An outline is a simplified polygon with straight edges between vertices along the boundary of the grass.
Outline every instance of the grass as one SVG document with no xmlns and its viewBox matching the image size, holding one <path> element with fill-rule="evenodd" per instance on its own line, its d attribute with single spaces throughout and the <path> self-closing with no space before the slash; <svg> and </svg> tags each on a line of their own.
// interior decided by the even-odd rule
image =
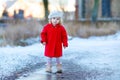
<svg viewBox="0 0 120 80">
<path fill-rule="evenodd" d="M 82 22 L 84 23 L 80 22 L 67 22 L 66 24 L 65 22 L 65 27 L 67 31 L 70 36 L 75 36 L 83 38 L 87 38 L 91 36 L 102 36 L 106 35 L 115 34 L 118 30 L 119 32 L 120 28 L 119 24 L 118 24 L 115 22 L 108 22 L 110 23 L 106 22 L 108 23 L 104 22 L 98 22 L 97 24 L 93 24 L 88 22 Z"/>
<path fill-rule="evenodd" d="M 44 22 L 39 22 L 36 20 L 28 20 L 30 21 L 25 20 L 24 21 L 20 21 L 14 22 L 16 21 L 11 21 L 7 23 L 8 25 L 8 26 L 4 28 L 0 28 L 0 46 L 4 46 L 8 45 L 12 46 L 19 45 L 25 45 L 25 43 L 22 43 L 19 41 L 24 40 L 32 37 L 36 37 L 39 36 L 41 30 L 42 30 L 44 24 L 45 26 L 46 22 L 42 21 Z M 96 24 L 92 24 L 88 22 L 80 22 L 70 21 L 67 21 L 63 22 L 63 23 L 68 33 L 68 35 L 75 37 L 87 38 L 91 36 L 102 36 L 107 35 L 114 34 L 118 31 L 120 30 L 120 25 L 119 27 L 118 23 L 114 22 L 107 22 L 109 23 L 104 22 L 100 22 Z"/>
<path fill-rule="evenodd" d="M 0 44 L 1 46 L 10 45 L 16 45 L 20 43 L 20 40 L 25 40 L 25 39 L 38 36 L 42 27 L 41 26 L 41 25 L 38 21 L 34 20 L 28 21 L 24 20 L 26 21 L 21 21 L 13 22 L 15 21 L 9 22 L 8 21 L 8 26 L 4 28 L 1 28 L 0 30 L 2 30 L 2 34 L 1 32 L 0 36 L 3 40 L 4 41 Z"/>
</svg>

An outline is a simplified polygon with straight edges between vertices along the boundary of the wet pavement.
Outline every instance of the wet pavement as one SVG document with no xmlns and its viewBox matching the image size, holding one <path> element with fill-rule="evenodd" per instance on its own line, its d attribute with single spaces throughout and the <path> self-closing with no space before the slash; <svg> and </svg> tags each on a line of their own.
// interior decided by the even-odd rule
<svg viewBox="0 0 120 80">
<path fill-rule="evenodd" d="M 45 66 L 42 68 L 37 69 L 33 72 L 25 74 L 15 80 L 119 80 L 120 78 L 118 73 L 117 75 L 113 73 L 116 71 L 113 71 L 113 70 L 109 68 L 105 68 L 99 69 L 97 68 L 91 69 L 87 66 L 83 66 L 77 65 L 73 63 L 68 61 L 64 61 L 63 64 L 64 64 L 63 69 L 64 72 L 61 74 L 50 74 L 45 72 L 45 68 L 44 68 Z M 55 72 L 55 67 L 53 67 L 53 72 Z"/>
<path fill-rule="evenodd" d="M 71 47 L 71 50 L 70 48 L 68 52 L 66 49 L 65 55 L 66 54 L 64 58 L 64 55 L 62 59 L 63 72 L 60 76 L 60 74 L 47 74 L 45 71 L 45 63 L 42 63 L 42 66 L 38 66 L 37 70 L 36 68 L 31 72 L 26 73 L 22 75 L 16 79 L 14 80 L 120 80 L 120 56 L 119 51 L 120 53 L 119 47 L 119 43 L 115 43 L 115 41 L 113 45 L 112 43 L 108 45 L 108 42 L 106 45 L 104 42 L 101 48 L 101 44 L 96 46 L 90 47 L 92 46 L 88 46 L 84 48 L 82 48 L 75 50 L 73 50 L 77 48 L 75 47 Z M 55 65 L 54 65 L 53 69 L 54 73 L 56 70 L 54 69 L 56 69 Z M 87 52 L 86 50 L 87 47 Z M 94 49 L 95 48 L 97 49 Z"/>
</svg>

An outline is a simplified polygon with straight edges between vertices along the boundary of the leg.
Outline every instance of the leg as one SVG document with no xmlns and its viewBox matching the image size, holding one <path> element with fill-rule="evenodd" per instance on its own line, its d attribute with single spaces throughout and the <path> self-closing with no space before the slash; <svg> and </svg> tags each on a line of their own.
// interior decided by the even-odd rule
<svg viewBox="0 0 120 80">
<path fill-rule="evenodd" d="M 52 70 L 52 58 L 47 58 L 46 68 L 46 72 L 50 72 L 51 74 Z"/>
<path fill-rule="evenodd" d="M 62 65 L 60 61 L 60 58 L 56 58 L 56 64 L 57 62 L 56 68 L 57 66 L 57 72 L 55 73 L 62 73 Z"/>
<path fill-rule="evenodd" d="M 61 58 L 56 58 L 56 62 L 57 64 L 61 64 L 60 59 Z"/>
<path fill-rule="evenodd" d="M 45 64 L 49 64 L 52 65 L 52 58 L 47 57 L 47 63 Z"/>
</svg>

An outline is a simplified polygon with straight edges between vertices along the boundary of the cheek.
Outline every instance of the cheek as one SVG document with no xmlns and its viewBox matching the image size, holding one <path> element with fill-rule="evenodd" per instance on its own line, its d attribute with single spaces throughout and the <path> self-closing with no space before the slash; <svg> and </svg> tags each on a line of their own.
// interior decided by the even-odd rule
<svg viewBox="0 0 120 80">
<path fill-rule="evenodd" d="M 57 24 L 58 23 L 61 21 L 57 20 Z"/>
<path fill-rule="evenodd" d="M 54 20 L 51 20 L 51 22 L 54 22 Z"/>
</svg>

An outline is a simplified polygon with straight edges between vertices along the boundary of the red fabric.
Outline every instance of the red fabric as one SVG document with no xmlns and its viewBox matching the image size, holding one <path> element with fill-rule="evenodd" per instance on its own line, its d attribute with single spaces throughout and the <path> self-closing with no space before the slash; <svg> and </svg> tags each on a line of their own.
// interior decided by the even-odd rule
<svg viewBox="0 0 120 80">
<path fill-rule="evenodd" d="M 54 28 L 52 24 L 48 24 L 46 25 L 45 25 L 40 35 L 41 39 L 41 43 L 44 42 L 46 42 L 44 55 L 48 57 L 52 57 L 50 58 L 55 57 L 61 57 L 62 55 L 62 45 L 66 47 L 68 47 L 68 43 L 67 40 L 68 42 L 67 34 L 65 29 L 62 25 L 58 24 L 57 24 Z"/>
</svg>

